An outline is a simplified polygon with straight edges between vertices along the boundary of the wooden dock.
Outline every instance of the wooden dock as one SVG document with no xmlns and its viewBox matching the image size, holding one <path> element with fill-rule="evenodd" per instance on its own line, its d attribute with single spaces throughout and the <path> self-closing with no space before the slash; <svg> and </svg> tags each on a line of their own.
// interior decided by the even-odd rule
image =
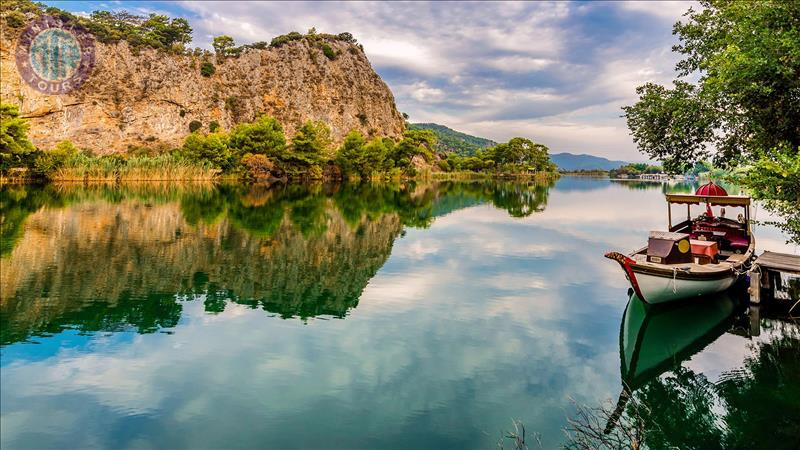
<svg viewBox="0 0 800 450">
<path fill-rule="evenodd" d="M 761 303 L 762 295 L 765 291 L 769 294 L 769 298 L 778 298 L 782 283 L 782 274 L 788 274 L 800 277 L 800 255 L 789 254 L 765 251 L 754 261 L 750 271 L 750 299 L 752 303 Z"/>
</svg>

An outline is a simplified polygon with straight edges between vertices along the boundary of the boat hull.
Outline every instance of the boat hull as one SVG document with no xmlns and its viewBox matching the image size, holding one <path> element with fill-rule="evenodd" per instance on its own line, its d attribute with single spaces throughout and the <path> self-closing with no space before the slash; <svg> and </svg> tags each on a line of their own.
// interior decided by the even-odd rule
<svg viewBox="0 0 800 450">
<path fill-rule="evenodd" d="M 675 267 L 666 265 L 640 264 L 630 257 L 617 252 L 609 252 L 605 256 L 618 262 L 623 269 L 634 291 L 642 301 L 651 304 L 658 304 L 723 292 L 735 284 L 742 272 L 743 259 L 738 265 L 720 264 L 716 270 L 693 271 L 688 268 Z"/>
<path fill-rule="evenodd" d="M 689 279 L 638 272 L 633 267 L 633 273 L 637 281 L 640 295 L 648 304 L 658 304 L 723 292 L 730 288 L 737 280 L 737 275 L 732 272 L 727 276 L 715 279 Z"/>
</svg>

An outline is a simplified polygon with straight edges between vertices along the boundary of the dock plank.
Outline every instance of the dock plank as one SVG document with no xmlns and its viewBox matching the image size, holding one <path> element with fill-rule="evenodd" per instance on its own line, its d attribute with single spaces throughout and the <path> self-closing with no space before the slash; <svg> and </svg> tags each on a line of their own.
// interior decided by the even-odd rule
<svg viewBox="0 0 800 450">
<path fill-rule="evenodd" d="M 756 259 L 755 264 L 764 268 L 800 274 L 800 255 L 789 254 L 766 251 Z"/>
</svg>

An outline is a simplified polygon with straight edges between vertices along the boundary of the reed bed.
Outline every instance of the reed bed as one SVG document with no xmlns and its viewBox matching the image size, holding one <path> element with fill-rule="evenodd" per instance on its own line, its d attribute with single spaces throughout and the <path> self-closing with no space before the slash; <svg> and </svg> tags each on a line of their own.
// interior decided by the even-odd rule
<svg viewBox="0 0 800 450">
<path fill-rule="evenodd" d="M 170 154 L 165 154 L 154 156 L 134 156 L 126 158 L 116 155 L 95 157 L 82 154 L 78 154 L 68 158 L 62 166 L 58 168 L 49 176 L 50 180 L 59 182 L 70 181 L 207 181 L 215 179 L 220 172 L 207 162 L 191 161 L 178 155 Z"/>
</svg>

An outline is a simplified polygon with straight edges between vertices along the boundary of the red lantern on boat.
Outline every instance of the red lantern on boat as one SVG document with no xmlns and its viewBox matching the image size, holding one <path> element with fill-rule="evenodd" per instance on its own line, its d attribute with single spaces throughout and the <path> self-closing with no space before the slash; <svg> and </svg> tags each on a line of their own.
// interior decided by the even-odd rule
<svg viewBox="0 0 800 450">
<path fill-rule="evenodd" d="M 701 186 L 697 189 L 695 195 L 702 196 L 727 196 L 728 194 L 726 190 L 722 187 L 716 184 L 712 181 L 709 181 L 708 183 Z M 713 211 L 712 211 L 709 203 L 706 203 L 706 214 L 709 218 L 713 217 Z"/>
</svg>

